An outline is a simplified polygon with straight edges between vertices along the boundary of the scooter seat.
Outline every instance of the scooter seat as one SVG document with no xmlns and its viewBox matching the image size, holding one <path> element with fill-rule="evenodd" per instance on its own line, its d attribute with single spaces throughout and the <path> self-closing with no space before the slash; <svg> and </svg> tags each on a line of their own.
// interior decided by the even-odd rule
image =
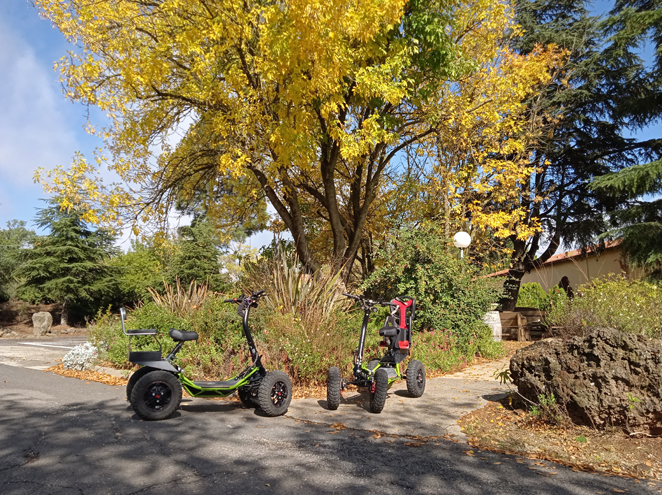
<svg viewBox="0 0 662 495">
<path fill-rule="evenodd" d="M 399 328 L 392 326 L 388 326 L 384 327 L 379 330 L 379 334 L 380 336 L 391 337 L 395 337 L 399 332 Z"/>
<path fill-rule="evenodd" d="M 198 335 L 197 332 L 191 331 L 182 331 L 175 329 L 170 329 L 169 332 L 170 337 L 175 341 L 181 342 L 182 341 L 193 341 L 198 339 Z"/>
</svg>

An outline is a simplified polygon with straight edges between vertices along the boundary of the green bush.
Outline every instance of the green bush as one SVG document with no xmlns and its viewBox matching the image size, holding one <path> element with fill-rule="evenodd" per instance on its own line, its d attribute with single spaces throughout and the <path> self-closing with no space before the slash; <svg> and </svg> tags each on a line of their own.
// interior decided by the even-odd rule
<svg viewBox="0 0 662 495">
<path fill-rule="evenodd" d="M 251 313 L 250 322 L 252 332 L 265 366 L 270 369 L 280 369 L 287 372 L 295 385 L 321 385 L 325 383 L 329 366 L 339 366 L 346 377 L 350 375 L 364 313 L 360 309 L 340 304 L 328 307 L 307 304 L 304 300 L 292 311 L 285 311 L 282 304 L 278 306 L 265 299 Z M 222 302 L 227 296 L 208 292 L 194 304 L 187 304 L 185 310 L 161 297 L 129 312 L 126 328 L 156 328 L 166 354 L 174 345 L 167 333 L 170 328 L 196 331 L 199 335 L 199 341 L 187 343 L 178 355 L 178 362 L 192 379 L 213 380 L 231 377 L 249 365 L 249 356 L 240 318 L 234 305 Z M 475 353 L 494 358 L 502 353 L 500 343 L 493 342 L 490 328 L 474 318 L 473 324 L 418 333 L 413 338 L 413 357 L 422 361 L 430 371 L 448 371 L 471 361 Z M 128 338 L 122 333 L 119 319 L 108 312 L 98 314 L 95 324 L 90 326 L 90 337 L 100 350 L 100 358 L 112 362 L 115 366 L 127 369 L 133 366 L 128 361 Z M 378 333 L 388 313 L 388 308 L 382 308 L 371 316 L 367 334 L 364 359 L 368 361 L 383 354 Z M 158 349 L 151 336 L 132 339 L 132 348 L 136 350 Z M 474 270 L 467 268 L 467 272 L 475 274 Z"/>
<path fill-rule="evenodd" d="M 416 333 L 413 347 L 412 358 L 420 360 L 428 370 L 448 372 L 471 363 L 475 354 L 491 359 L 501 357 L 504 352 L 501 343 L 493 341 L 491 328 L 482 323 L 477 323 L 469 338 L 463 346 L 459 344 L 457 335 L 451 332 L 434 330 Z"/>
<path fill-rule="evenodd" d="M 413 295 L 417 302 L 415 329 L 448 333 L 453 345 L 461 354 L 471 358 L 477 338 L 482 338 L 483 333 L 475 330 L 482 326 L 482 318 L 499 297 L 500 291 L 494 279 L 484 277 L 480 269 L 472 265 L 468 257 L 463 259 L 459 257 L 459 250 L 453 246 L 451 241 L 435 233 L 430 228 L 410 231 L 401 231 L 396 241 L 378 255 L 382 264 L 365 283 L 365 288 L 380 296 L 389 298 L 399 295 Z M 484 348 L 491 342 L 491 334 L 485 338 Z"/>
<path fill-rule="evenodd" d="M 544 311 L 548 311 L 550 308 L 550 297 L 540 284 L 536 282 L 522 284 L 519 291 L 517 303 L 517 307 L 528 307 L 537 308 Z"/>
<path fill-rule="evenodd" d="M 629 280 L 619 276 L 611 276 L 595 280 L 590 284 L 586 284 L 579 287 L 573 300 L 568 300 L 563 293 L 558 295 L 548 319 L 549 324 L 564 328 L 568 334 L 584 335 L 594 327 L 611 327 L 625 332 L 658 337 L 662 336 L 662 289 L 656 284 L 652 284 L 642 280 Z"/>
</svg>

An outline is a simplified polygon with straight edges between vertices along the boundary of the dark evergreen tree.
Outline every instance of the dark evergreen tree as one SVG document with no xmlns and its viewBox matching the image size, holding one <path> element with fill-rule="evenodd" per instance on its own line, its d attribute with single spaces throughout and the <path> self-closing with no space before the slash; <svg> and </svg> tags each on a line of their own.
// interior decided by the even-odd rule
<svg viewBox="0 0 662 495">
<path fill-rule="evenodd" d="M 51 201 L 49 207 L 39 210 L 35 222 L 38 227 L 48 230 L 49 234 L 35 240 L 33 248 L 25 251 L 26 261 L 19 269 L 17 275 L 24 280 L 18 292 L 26 300 L 58 303 L 62 305 L 61 324 L 67 326 L 69 313 L 72 306 L 101 300 L 114 290 L 113 271 L 106 262 L 114 251 L 113 245 L 114 239 L 107 231 L 100 229 L 94 231 L 89 228 L 76 210 L 62 210 L 56 201 Z"/>
<path fill-rule="evenodd" d="M 223 290 L 227 284 L 227 278 L 220 273 L 219 255 L 222 243 L 213 226 L 202 217 L 195 219 L 191 226 L 181 227 L 179 231 L 180 238 L 178 252 L 174 255 L 168 270 L 169 281 L 173 283 L 178 279 L 181 283 L 187 285 L 194 281 L 203 284 L 208 284 L 211 290 Z"/>
<path fill-rule="evenodd" d="M 653 123 L 662 121 L 662 0 L 617 1 L 605 26 L 610 43 L 606 51 L 616 68 L 631 68 L 620 73 L 616 71 L 612 86 L 625 85 L 631 90 L 620 100 L 614 115 L 632 129 L 640 129 Z M 625 195 L 627 199 L 610 212 L 611 229 L 602 237 L 611 238 L 622 238 L 624 252 L 632 265 L 644 268 L 658 278 L 662 275 L 662 192 L 662 135 L 647 141 L 647 153 L 641 153 L 640 163 L 616 173 L 608 174 L 593 181 L 592 189 L 610 194 Z M 646 42 L 654 46 L 653 59 L 647 63 L 640 56 Z"/>
<path fill-rule="evenodd" d="M 542 231 L 528 240 L 509 239 L 513 249 L 509 279 L 506 286 L 510 296 L 501 302 L 506 310 L 514 307 L 523 274 L 542 264 L 554 254 L 559 247 L 589 246 L 606 230 L 607 212 L 613 209 L 625 199 L 625 195 L 592 189 L 588 186 L 593 178 L 640 163 L 641 158 L 653 152 L 650 142 L 642 142 L 623 136 L 630 122 L 623 116 L 622 104 L 633 92 L 633 85 L 626 83 L 641 70 L 635 60 L 605 48 L 605 25 L 598 17 L 590 16 L 584 0 L 516 0 L 515 5 L 517 21 L 525 30 L 524 36 L 513 39 L 513 47 L 523 53 L 529 53 L 538 44 L 554 44 L 570 52 L 565 74 L 555 78 L 542 95 L 538 95 L 529 102 L 530 118 L 545 120 L 547 130 L 537 142 L 532 163 L 535 168 L 530 181 L 522 186 L 522 200 L 530 209 L 529 221 L 540 220 Z"/>
<path fill-rule="evenodd" d="M 16 288 L 19 283 L 16 277 L 17 270 L 24 261 L 23 253 L 25 249 L 31 248 L 36 238 L 35 232 L 26 228 L 26 222 L 15 220 L 7 222 L 7 229 L 0 229 L 0 301 L 8 299 L 16 295 Z"/>
</svg>

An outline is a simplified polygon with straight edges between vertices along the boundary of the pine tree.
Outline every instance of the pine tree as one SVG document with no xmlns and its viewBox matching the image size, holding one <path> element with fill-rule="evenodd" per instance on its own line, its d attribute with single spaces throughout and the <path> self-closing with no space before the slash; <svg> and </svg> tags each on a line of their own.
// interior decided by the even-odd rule
<svg viewBox="0 0 662 495">
<path fill-rule="evenodd" d="M 211 290 L 222 290 L 226 285 L 226 277 L 221 276 L 219 260 L 221 242 L 213 227 L 201 216 L 195 219 L 191 226 L 182 227 L 179 229 L 180 239 L 178 252 L 173 257 L 168 272 L 168 277 L 173 284 L 177 279 L 183 284 L 187 285 L 194 281 L 203 284 L 208 284 Z"/>
<path fill-rule="evenodd" d="M 634 0 L 630 1 L 618 1 L 605 24 L 606 33 L 610 35 L 607 53 L 613 66 L 621 69 L 624 63 L 635 69 L 624 73 L 614 72 L 619 76 L 612 81 L 612 85 L 626 85 L 630 90 L 620 101 L 615 111 L 615 116 L 631 129 L 636 130 L 662 120 L 662 0 Z M 642 267 L 658 278 L 662 273 L 662 200 L 659 196 L 662 191 L 662 138 L 647 140 L 648 149 L 639 156 L 640 162 L 616 173 L 608 174 L 593 181 L 592 189 L 610 194 L 626 195 L 626 199 L 610 212 L 611 228 L 602 238 L 622 238 L 623 251 L 632 266 Z M 638 54 L 645 42 L 652 43 L 655 49 L 652 61 L 648 65 Z"/>
<path fill-rule="evenodd" d="M 641 142 L 624 136 L 629 122 L 624 116 L 622 104 L 632 96 L 634 89 L 628 81 L 635 79 L 641 68 L 637 61 L 623 52 L 610 50 L 611 45 L 605 44 L 607 22 L 590 15 L 583 0 L 518 0 L 515 4 L 517 21 L 525 30 L 524 36 L 513 40 L 514 48 L 526 54 L 538 43 L 546 45 L 552 43 L 570 52 L 565 75 L 558 78 L 541 94 L 529 102 L 532 119 L 540 118 L 549 120 L 548 132 L 539 139 L 532 161 L 535 169 L 529 182 L 521 185 L 522 201 L 530 204 L 528 222 L 539 221 L 543 230 L 529 239 L 510 239 L 513 249 L 509 281 L 506 285 L 510 298 L 501 302 L 506 310 L 514 307 L 522 276 L 550 258 L 560 246 L 589 246 L 608 228 L 606 223 L 607 213 L 624 201 L 626 196 L 621 192 L 609 192 L 588 187 L 593 178 L 640 163 L 641 157 L 654 151 L 650 142 Z"/>
<path fill-rule="evenodd" d="M 39 210 L 35 222 L 39 228 L 48 230 L 49 234 L 36 240 L 32 249 L 25 251 L 26 263 L 18 269 L 18 274 L 24 281 L 19 290 L 22 298 L 34 301 L 55 302 L 62 305 L 61 325 L 67 325 L 69 313 L 72 305 L 98 300 L 113 289 L 113 270 L 105 263 L 113 252 L 113 237 L 103 229 L 91 231 L 76 210 L 62 210 L 56 201 L 51 201 L 49 207 Z"/>
<path fill-rule="evenodd" d="M 7 223 L 7 229 L 0 229 L 0 301 L 8 299 L 15 296 L 18 281 L 16 278 L 16 273 L 18 269 L 23 262 L 22 250 L 30 248 L 34 242 L 36 235 L 34 231 L 27 229 L 25 221 L 12 220 Z"/>
</svg>

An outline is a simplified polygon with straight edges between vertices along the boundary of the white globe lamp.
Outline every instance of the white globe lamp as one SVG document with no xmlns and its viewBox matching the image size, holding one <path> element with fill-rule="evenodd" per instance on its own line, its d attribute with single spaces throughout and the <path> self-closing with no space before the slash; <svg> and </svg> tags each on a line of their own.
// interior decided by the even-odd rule
<svg viewBox="0 0 662 495">
<path fill-rule="evenodd" d="M 468 247 L 471 242 L 471 237 L 469 233 L 462 231 L 454 234 L 453 240 L 455 247 L 460 248 L 461 252 L 461 256 L 463 259 L 463 249 Z"/>
</svg>

